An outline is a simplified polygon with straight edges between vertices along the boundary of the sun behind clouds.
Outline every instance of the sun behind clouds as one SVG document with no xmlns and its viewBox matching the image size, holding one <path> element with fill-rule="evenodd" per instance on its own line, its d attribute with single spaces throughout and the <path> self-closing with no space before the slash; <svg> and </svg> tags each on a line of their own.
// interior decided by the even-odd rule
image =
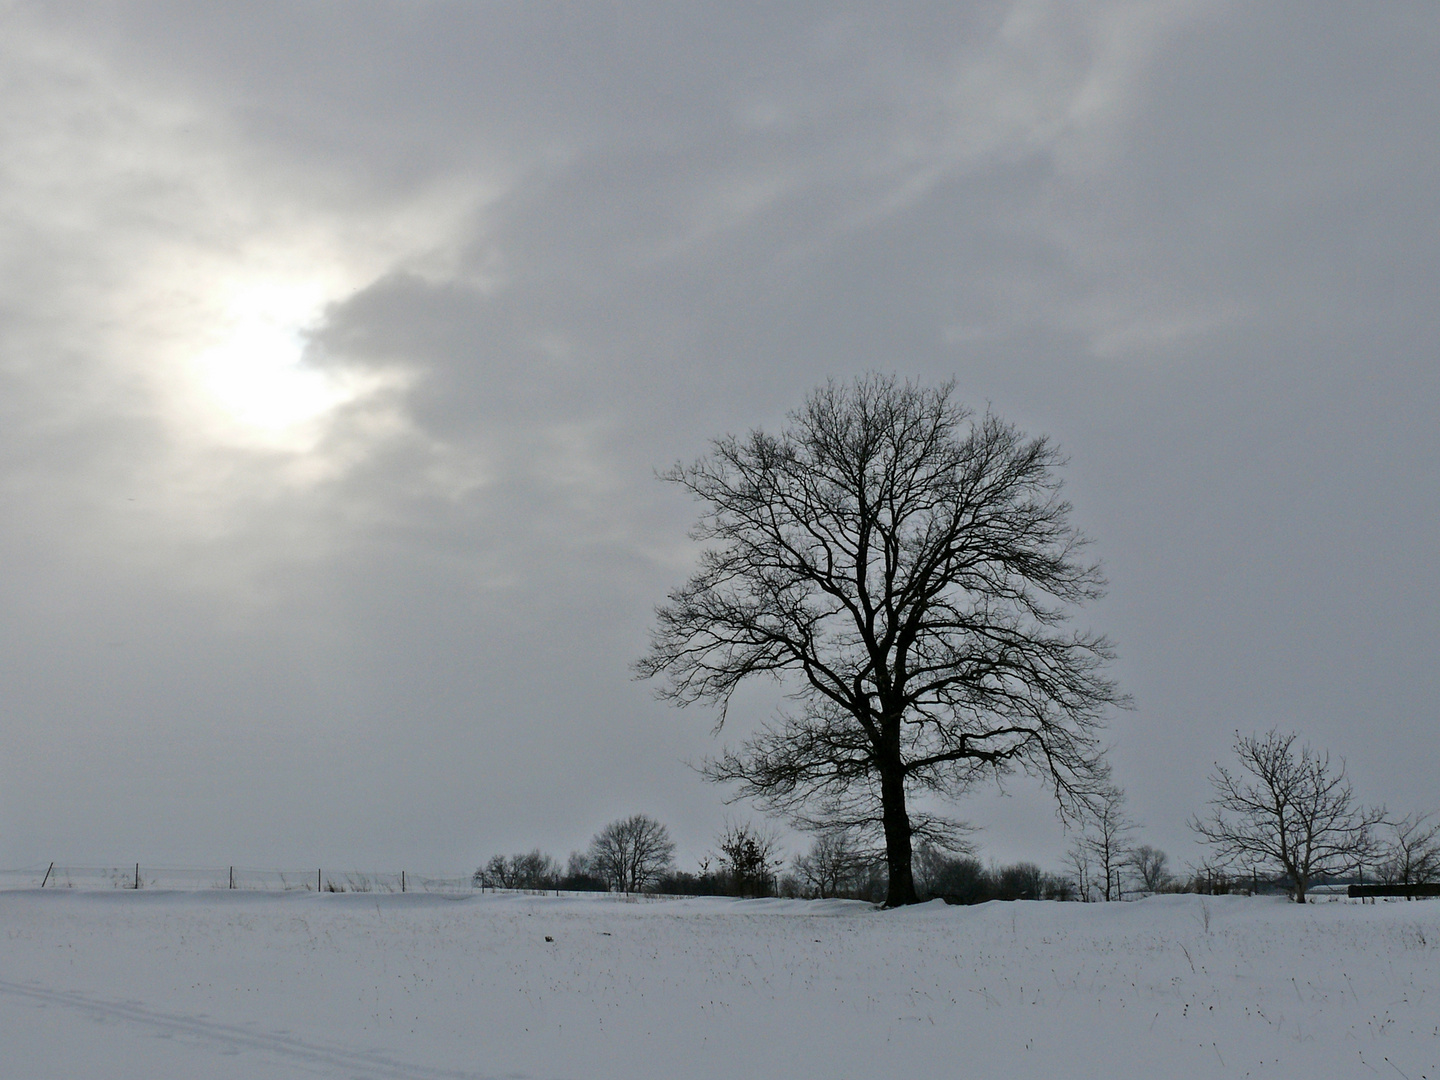
<svg viewBox="0 0 1440 1080">
<path fill-rule="evenodd" d="M 213 342 L 194 355 L 189 370 L 205 403 L 213 410 L 230 440 L 294 448 L 313 439 L 315 422 L 339 406 L 355 398 L 361 389 L 352 382 L 305 363 L 305 333 L 319 322 L 326 294 L 319 282 L 276 282 L 241 285 L 225 303 L 225 316 L 214 329 Z"/>
</svg>

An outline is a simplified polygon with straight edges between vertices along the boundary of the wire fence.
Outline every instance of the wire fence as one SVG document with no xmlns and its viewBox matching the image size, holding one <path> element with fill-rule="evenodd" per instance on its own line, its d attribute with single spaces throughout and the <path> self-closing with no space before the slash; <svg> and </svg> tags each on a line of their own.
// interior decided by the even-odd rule
<svg viewBox="0 0 1440 1080">
<path fill-rule="evenodd" d="M 0 871 L 0 890 L 47 889 L 103 890 L 114 889 L 154 889 L 188 891 L 215 890 L 241 890 L 267 892 L 386 893 L 420 893 L 452 895 L 486 891 L 483 884 L 470 875 L 455 877 L 417 874 L 406 871 L 374 871 L 311 869 L 285 870 L 236 866 L 206 867 L 179 867 L 132 864 L 113 866 L 77 866 L 53 864 Z"/>
</svg>

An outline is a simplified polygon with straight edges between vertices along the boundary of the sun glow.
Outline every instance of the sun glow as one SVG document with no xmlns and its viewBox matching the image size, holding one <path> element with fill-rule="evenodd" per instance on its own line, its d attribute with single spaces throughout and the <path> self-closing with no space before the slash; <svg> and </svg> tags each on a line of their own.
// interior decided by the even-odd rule
<svg viewBox="0 0 1440 1080">
<path fill-rule="evenodd" d="M 238 288 L 231 296 L 215 326 L 211 344 L 193 357 L 190 366 L 202 395 L 235 437 L 272 444 L 292 444 L 313 439 L 315 422 L 356 395 L 356 388 L 337 376 L 305 363 L 306 333 L 317 324 L 324 306 L 325 290 L 317 284 L 279 283 Z"/>
</svg>

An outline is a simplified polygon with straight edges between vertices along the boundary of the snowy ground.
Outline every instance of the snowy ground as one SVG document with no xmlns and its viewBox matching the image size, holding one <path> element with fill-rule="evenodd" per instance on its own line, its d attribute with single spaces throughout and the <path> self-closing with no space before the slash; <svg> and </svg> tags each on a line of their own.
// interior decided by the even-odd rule
<svg viewBox="0 0 1440 1080">
<path fill-rule="evenodd" d="M 1291 905 L 1279 899 L 1169 897 L 1111 905 L 1019 903 L 881 913 L 851 902 L 685 900 L 629 903 L 610 897 L 428 896 L 31 890 L 0 893 L 0 1074 L 7 1078 L 327 1077 L 444 1080 L 466 1077 L 1038 1077 L 1440 1077 L 1440 902 Z"/>
</svg>

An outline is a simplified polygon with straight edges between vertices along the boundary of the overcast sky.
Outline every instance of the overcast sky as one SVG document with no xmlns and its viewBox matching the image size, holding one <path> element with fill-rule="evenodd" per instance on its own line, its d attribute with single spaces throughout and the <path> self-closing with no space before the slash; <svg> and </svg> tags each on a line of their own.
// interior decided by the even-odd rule
<svg viewBox="0 0 1440 1080">
<path fill-rule="evenodd" d="M 1107 736 L 1142 837 L 1182 863 L 1199 855 L 1185 826 L 1235 733 L 1280 725 L 1347 759 L 1360 796 L 1402 812 L 1439 806 L 1440 583 L 1440 12 L 1434 4 L 1046 3 L 825 4 L 246 3 L 0 4 L 0 866 L 128 862 L 467 870 L 492 853 L 541 846 L 562 857 L 614 816 L 645 811 L 668 823 L 691 861 L 733 810 L 685 764 L 717 749 L 709 713 L 666 707 L 630 676 L 654 607 L 690 570 L 694 505 L 653 475 L 723 433 L 779 424 L 817 382 L 873 370 L 956 384 L 960 398 L 1055 439 L 1068 455 L 1067 490 L 1112 584 L 1084 619 L 1118 644 L 1114 673 L 1136 701 Z M 1020 783 L 963 807 L 986 854 L 1058 866 L 1066 842 L 1042 796 Z M 769 708 L 759 693 L 732 720 L 737 735 Z"/>
</svg>

